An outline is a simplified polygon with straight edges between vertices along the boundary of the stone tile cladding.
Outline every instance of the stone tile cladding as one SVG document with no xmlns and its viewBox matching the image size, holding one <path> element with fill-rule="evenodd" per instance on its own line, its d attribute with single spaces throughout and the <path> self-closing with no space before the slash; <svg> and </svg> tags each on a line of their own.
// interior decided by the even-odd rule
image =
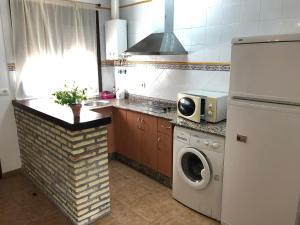
<svg viewBox="0 0 300 225">
<path fill-rule="evenodd" d="M 107 137 L 107 131 L 105 126 L 77 131 L 70 131 L 38 117 L 15 106 L 15 114 L 17 125 L 18 136 L 22 162 L 22 168 L 24 172 L 37 186 L 41 188 L 54 203 L 71 219 L 74 224 L 83 225 L 91 223 L 97 219 L 109 213 L 110 209 L 109 175 L 108 168 Z"/>
</svg>

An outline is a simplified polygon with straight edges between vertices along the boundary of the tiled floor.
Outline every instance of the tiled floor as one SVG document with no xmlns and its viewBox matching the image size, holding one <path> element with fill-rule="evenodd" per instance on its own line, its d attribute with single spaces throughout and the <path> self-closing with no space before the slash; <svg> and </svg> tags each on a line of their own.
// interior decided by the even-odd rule
<svg viewBox="0 0 300 225">
<path fill-rule="evenodd" d="M 116 161 L 112 161 L 110 164 L 111 202 L 112 206 L 111 213 L 107 216 L 94 223 L 94 225 L 192 225 L 219 225 L 219 223 L 195 212 L 183 206 L 171 198 L 171 190 L 161 185 L 149 178 Z M 17 174 L 0 180 L 0 225 L 72 225 L 69 221 L 54 204 L 47 199 L 44 194 L 37 189 L 30 181 L 21 174 Z"/>
</svg>

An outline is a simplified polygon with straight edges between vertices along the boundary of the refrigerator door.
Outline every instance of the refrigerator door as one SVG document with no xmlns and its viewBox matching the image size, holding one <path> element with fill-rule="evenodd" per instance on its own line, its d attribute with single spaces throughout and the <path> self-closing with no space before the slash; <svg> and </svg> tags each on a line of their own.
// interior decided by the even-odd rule
<svg viewBox="0 0 300 225">
<path fill-rule="evenodd" d="M 255 98 L 260 99 L 267 99 L 277 101 L 295 102 L 300 103 L 300 90 L 299 86 L 300 80 L 300 42 L 294 41 L 296 42 L 278 42 L 262 43 L 240 44 L 234 44 L 232 48 L 232 63 L 230 85 L 230 95 Z"/>
<path fill-rule="evenodd" d="M 222 212 L 221 221 L 227 225 L 295 225 L 300 188 L 300 107 L 271 104 L 253 102 L 249 101 L 230 101 L 228 105 L 228 125 L 226 135 L 226 141 L 224 165 L 223 195 L 222 204 Z"/>
</svg>

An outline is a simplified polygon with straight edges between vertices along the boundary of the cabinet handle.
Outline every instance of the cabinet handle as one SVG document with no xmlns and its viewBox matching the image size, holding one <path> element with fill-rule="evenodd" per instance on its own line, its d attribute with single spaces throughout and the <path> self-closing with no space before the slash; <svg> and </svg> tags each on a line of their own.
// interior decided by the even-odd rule
<svg viewBox="0 0 300 225">
<path fill-rule="evenodd" d="M 161 125 L 161 128 L 167 129 L 171 129 L 171 125 L 169 126 L 167 126 Z"/>
<path fill-rule="evenodd" d="M 141 122 L 141 127 L 139 127 L 143 130 L 144 130 L 143 126 L 144 120 L 142 117 Z"/>
<path fill-rule="evenodd" d="M 160 150 L 160 146 L 159 146 L 161 139 L 161 137 L 158 137 L 157 142 L 157 150 Z"/>
<path fill-rule="evenodd" d="M 137 119 L 137 126 L 140 130 L 141 128 L 141 126 L 139 124 L 141 118 L 139 116 Z"/>
</svg>

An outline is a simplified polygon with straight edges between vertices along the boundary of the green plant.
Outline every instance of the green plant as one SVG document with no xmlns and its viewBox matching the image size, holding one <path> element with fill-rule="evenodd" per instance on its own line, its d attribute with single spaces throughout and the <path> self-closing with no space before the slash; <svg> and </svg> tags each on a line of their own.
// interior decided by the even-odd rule
<svg viewBox="0 0 300 225">
<path fill-rule="evenodd" d="M 67 85 L 65 85 L 65 90 L 62 91 L 58 91 L 52 94 L 56 99 L 55 98 L 55 103 L 62 104 L 60 105 L 65 105 L 80 104 L 82 101 L 87 100 L 86 92 L 87 90 L 86 88 L 82 89 L 79 89 L 77 85 L 76 87 L 74 83 L 72 89 L 68 89 Z"/>
</svg>

